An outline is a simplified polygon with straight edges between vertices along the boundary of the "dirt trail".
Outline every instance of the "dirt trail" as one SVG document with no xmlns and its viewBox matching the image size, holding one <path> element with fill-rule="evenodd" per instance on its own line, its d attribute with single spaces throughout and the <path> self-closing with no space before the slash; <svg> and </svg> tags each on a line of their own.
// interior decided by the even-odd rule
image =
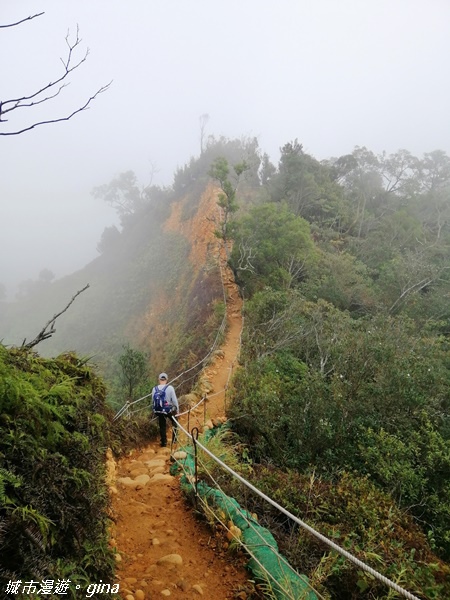
<svg viewBox="0 0 450 600">
<path fill-rule="evenodd" d="M 247 582 L 250 573 L 245 569 L 242 557 L 233 556 L 222 548 L 222 542 L 203 521 L 195 516 L 192 506 L 187 503 L 180 490 L 178 478 L 169 475 L 170 459 L 170 448 L 160 448 L 156 440 L 141 452 L 137 452 L 115 464 L 111 459 L 108 463 L 112 487 L 113 512 L 115 520 L 114 538 L 113 542 L 118 552 L 117 580 L 122 596 L 128 600 L 144 600 L 166 597 L 177 599 L 204 598 L 208 600 L 247 598 L 250 588 Z M 242 324 L 241 301 L 230 275 L 225 270 L 226 276 L 227 300 L 227 332 L 225 340 L 212 364 L 205 369 L 204 375 L 211 383 L 213 388 L 206 403 L 206 419 L 224 416 L 225 389 L 237 362 Z M 191 415 L 190 426 L 203 425 L 203 407 L 195 419 Z M 182 417 L 180 421 L 186 428 L 186 423 Z"/>
</svg>

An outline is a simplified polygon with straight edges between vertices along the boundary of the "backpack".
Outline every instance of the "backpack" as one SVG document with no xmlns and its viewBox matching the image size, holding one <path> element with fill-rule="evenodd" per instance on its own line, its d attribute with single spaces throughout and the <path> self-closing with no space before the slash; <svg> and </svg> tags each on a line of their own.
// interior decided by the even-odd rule
<svg viewBox="0 0 450 600">
<path fill-rule="evenodd" d="M 156 385 L 153 392 L 153 412 L 157 414 L 168 414 L 171 412 L 172 406 L 166 398 L 166 389 L 169 384 L 167 384 L 161 389 Z"/>
</svg>

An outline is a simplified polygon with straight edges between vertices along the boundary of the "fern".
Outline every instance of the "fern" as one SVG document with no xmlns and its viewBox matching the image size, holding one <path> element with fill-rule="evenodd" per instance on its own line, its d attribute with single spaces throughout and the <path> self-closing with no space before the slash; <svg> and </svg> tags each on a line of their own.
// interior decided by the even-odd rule
<svg viewBox="0 0 450 600">
<path fill-rule="evenodd" d="M 73 570 L 73 565 L 80 565 L 79 578 L 88 581 L 111 578 L 113 564 L 106 541 L 108 536 L 105 522 L 109 498 L 105 488 L 103 475 L 104 449 L 109 444 L 104 385 L 88 367 L 70 353 L 55 360 L 43 359 L 31 352 L 15 349 L 8 350 L 0 344 L 0 425 L 2 432 L 0 439 L 0 515 L 2 558 L 2 568 L 0 572 L 0 588 L 4 587 L 5 578 L 58 578 L 62 572 Z"/>
<path fill-rule="evenodd" d="M 0 467 L 0 508 L 8 504 L 13 504 L 13 502 L 7 494 L 6 489 L 7 486 L 11 486 L 14 488 L 19 488 L 22 482 L 20 478 L 16 476 L 12 473 L 4 468 Z"/>
</svg>

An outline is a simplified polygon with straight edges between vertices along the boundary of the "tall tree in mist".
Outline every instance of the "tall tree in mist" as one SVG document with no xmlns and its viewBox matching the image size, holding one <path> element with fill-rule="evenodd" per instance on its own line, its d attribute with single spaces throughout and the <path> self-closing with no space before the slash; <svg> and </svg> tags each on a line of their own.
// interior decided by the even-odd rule
<svg viewBox="0 0 450 600">
<path fill-rule="evenodd" d="M 238 210 L 238 205 L 236 197 L 236 193 L 239 179 L 243 172 L 247 170 L 248 166 L 245 161 L 233 166 L 234 174 L 234 183 L 230 179 L 230 168 L 227 160 L 223 157 L 217 157 L 214 161 L 208 174 L 217 181 L 222 191 L 218 197 L 218 205 L 221 210 L 221 218 L 219 228 L 216 232 L 217 237 L 223 240 L 228 261 L 229 259 L 229 250 L 228 246 L 229 240 L 230 216 Z"/>
<path fill-rule="evenodd" d="M 199 118 L 200 128 L 200 153 L 203 154 L 204 148 L 205 129 L 207 124 L 209 120 L 209 115 L 205 113 L 206 114 L 202 114 Z"/>
</svg>

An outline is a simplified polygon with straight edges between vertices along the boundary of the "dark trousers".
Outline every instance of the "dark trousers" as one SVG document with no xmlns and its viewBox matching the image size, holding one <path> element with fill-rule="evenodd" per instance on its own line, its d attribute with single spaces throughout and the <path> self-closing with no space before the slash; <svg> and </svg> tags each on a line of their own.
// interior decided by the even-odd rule
<svg viewBox="0 0 450 600">
<path fill-rule="evenodd" d="M 172 415 L 158 414 L 158 419 L 160 435 L 161 446 L 167 446 L 167 420 L 170 420 L 172 424 L 172 441 L 176 443 L 177 435 L 178 431 L 177 430 L 178 425 L 176 419 Z"/>
</svg>

